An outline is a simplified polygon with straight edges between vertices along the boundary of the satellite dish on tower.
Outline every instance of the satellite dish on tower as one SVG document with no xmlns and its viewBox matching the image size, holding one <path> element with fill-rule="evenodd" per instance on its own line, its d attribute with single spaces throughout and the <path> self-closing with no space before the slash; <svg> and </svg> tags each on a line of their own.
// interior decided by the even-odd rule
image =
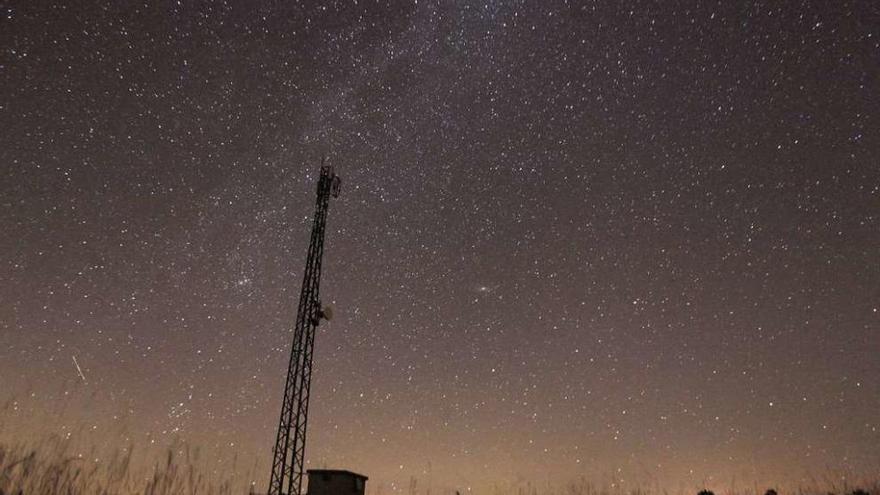
<svg viewBox="0 0 880 495">
<path fill-rule="evenodd" d="M 333 316 L 333 311 L 332 306 L 324 306 L 320 311 L 320 317 L 328 321 L 332 320 Z"/>
</svg>

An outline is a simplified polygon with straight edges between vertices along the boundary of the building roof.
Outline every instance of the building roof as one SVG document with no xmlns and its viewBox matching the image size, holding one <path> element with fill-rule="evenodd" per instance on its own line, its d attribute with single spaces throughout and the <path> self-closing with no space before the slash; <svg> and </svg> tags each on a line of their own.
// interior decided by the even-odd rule
<svg viewBox="0 0 880 495">
<path fill-rule="evenodd" d="M 364 480 L 368 480 L 368 477 L 351 471 L 346 470 L 330 469 L 310 469 L 306 471 L 310 476 L 314 473 L 315 474 L 321 474 L 338 475 L 340 474 L 360 478 Z"/>
</svg>

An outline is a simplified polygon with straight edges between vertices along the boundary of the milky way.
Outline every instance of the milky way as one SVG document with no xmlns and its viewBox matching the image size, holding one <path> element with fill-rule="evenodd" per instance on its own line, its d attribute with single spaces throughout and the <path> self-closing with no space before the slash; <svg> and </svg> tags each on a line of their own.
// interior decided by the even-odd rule
<svg viewBox="0 0 880 495">
<path fill-rule="evenodd" d="M 208 460 L 237 453 L 262 487 L 267 480 L 321 157 L 343 178 L 342 195 L 330 205 L 322 294 L 337 316 L 317 334 L 307 457 L 311 465 L 363 471 L 372 490 L 445 493 L 498 486 L 560 484 L 583 476 L 600 484 L 667 488 L 809 482 L 812 477 L 852 480 L 880 475 L 880 136 L 880 14 L 873 2 L 430 2 L 82 2 L 34 1 L 0 5 L 0 164 L 0 399 L 23 426 L 0 435 L 66 432 L 77 425 L 98 443 L 167 444 L 177 438 L 201 446 Z"/>
</svg>

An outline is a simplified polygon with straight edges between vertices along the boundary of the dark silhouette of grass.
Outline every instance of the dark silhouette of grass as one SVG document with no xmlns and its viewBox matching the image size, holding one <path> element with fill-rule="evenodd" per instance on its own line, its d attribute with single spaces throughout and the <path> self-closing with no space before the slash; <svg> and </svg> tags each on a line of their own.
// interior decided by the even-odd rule
<svg viewBox="0 0 880 495">
<path fill-rule="evenodd" d="M 53 436 L 30 445 L 0 445 L 0 495 L 102 495 L 121 494 L 165 495 L 246 494 L 245 490 L 234 486 L 228 481 L 218 482 L 207 479 L 197 466 L 197 452 L 187 447 L 169 448 L 165 456 L 156 461 L 149 473 L 137 472 L 132 463 L 134 448 L 130 446 L 118 450 L 100 463 L 87 462 L 83 455 L 72 453 L 69 440 Z M 563 486 L 540 489 L 530 483 L 523 487 L 492 490 L 495 495 L 509 494 L 518 495 L 650 495 L 651 491 L 638 489 L 625 491 L 619 488 L 597 488 L 584 478 Z M 799 489 L 789 495 L 880 495 L 880 484 L 874 483 L 869 487 L 829 491 L 816 487 Z M 723 495 L 756 495 L 761 492 L 736 492 L 729 490 Z M 697 491 L 697 495 L 715 495 L 712 491 L 706 489 Z M 763 495 L 777 495 L 776 489 L 768 489 Z M 663 490 L 652 495 L 670 495 Z"/>
<path fill-rule="evenodd" d="M 92 494 L 192 495 L 211 494 L 225 495 L 233 493 L 230 482 L 217 483 L 209 480 L 197 469 L 190 448 L 184 448 L 184 456 L 175 456 L 174 449 L 169 449 L 166 456 L 155 464 L 151 474 L 137 473 L 132 469 L 133 448 L 120 449 L 102 463 L 85 462 L 82 456 L 71 454 L 69 447 L 69 442 L 58 437 L 51 437 L 32 446 L 11 446 L 0 445 L 0 495 L 37 494 L 79 495 Z"/>
<path fill-rule="evenodd" d="M 204 464 L 199 461 L 199 451 L 182 444 L 174 444 L 158 457 L 155 450 L 139 450 L 139 461 L 135 462 L 135 446 L 131 444 L 112 450 L 109 455 L 96 447 L 86 447 L 74 441 L 80 435 L 69 433 L 64 436 L 52 435 L 39 439 L 19 440 L 15 443 L 0 436 L 0 495 L 199 495 L 216 494 L 221 495 L 258 493 L 256 486 L 242 486 L 241 480 L 254 479 L 252 471 L 236 474 L 237 456 L 223 481 L 205 474 Z M 651 489 L 623 489 L 619 483 L 596 485 L 583 476 L 556 486 L 538 486 L 529 482 L 496 487 L 488 492 L 494 495 L 688 495 L 715 495 L 710 489 L 668 492 L 658 487 Z M 880 479 L 857 487 L 835 485 L 834 476 L 826 476 L 823 481 L 814 480 L 811 486 L 798 488 L 781 495 L 880 495 Z M 8 423 L 13 401 L 0 405 L 0 434 Z M 756 487 L 752 490 L 725 489 L 720 495 L 760 495 Z M 453 487 L 434 491 L 424 489 L 424 495 L 449 495 L 456 492 Z M 414 477 L 410 483 L 408 495 L 420 495 L 419 485 Z M 383 495 L 383 484 L 368 486 L 368 493 Z M 769 488 L 762 495 L 778 495 L 776 488 Z M 154 461 L 144 463 L 144 457 L 156 456 Z"/>
<path fill-rule="evenodd" d="M 617 484 L 599 486 L 582 477 L 561 485 L 539 487 L 530 482 L 526 482 L 516 486 L 496 487 L 491 491 L 492 495 L 687 495 L 691 494 L 702 495 L 715 495 L 714 491 L 707 489 L 703 489 L 691 491 L 668 491 L 661 488 L 651 489 L 646 489 L 639 487 L 626 489 Z M 831 490 L 818 484 L 808 487 L 802 486 L 787 492 L 782 492 L 782 495 L 880 495 L 880 480 L 868 484 L 863 488 Z M 757 488 L 741 490 L 729 488 L 721 491 L 719 495 L 761 495 Z M 762 495 L 780 495 L 776 488 L 768 488 Z"/>
</svg>

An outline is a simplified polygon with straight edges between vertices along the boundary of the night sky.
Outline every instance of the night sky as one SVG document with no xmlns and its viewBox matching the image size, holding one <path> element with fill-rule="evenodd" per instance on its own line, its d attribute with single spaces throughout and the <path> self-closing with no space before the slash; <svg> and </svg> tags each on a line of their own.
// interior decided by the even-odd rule
<svg viewBox="0 0 880 495">
<path fill-rule="evenodd" d="M 370 490 L 444 493 L 497 486 L 559 485 L 584 476 L 599 485 L 669 489 L 782 486 L 880 477 L 880 9 L 876 2 L 485 2 L 267 1 L 55 2 L 36 0 L 0 4 L 0 404 L 6 403 L 0 440 L 73 432 L 98 445 L 166 446 L 178 439 L 197 446 L 216 474 L 250 471 L 258 489 L 267 484 L 321 157 L 343 178 L 341 197 L 330 202 L 322 294 L 336 318 L 318 328 L 307 455 L 311 467 L 347 468 L 368 475 Z"/>
</svg>

